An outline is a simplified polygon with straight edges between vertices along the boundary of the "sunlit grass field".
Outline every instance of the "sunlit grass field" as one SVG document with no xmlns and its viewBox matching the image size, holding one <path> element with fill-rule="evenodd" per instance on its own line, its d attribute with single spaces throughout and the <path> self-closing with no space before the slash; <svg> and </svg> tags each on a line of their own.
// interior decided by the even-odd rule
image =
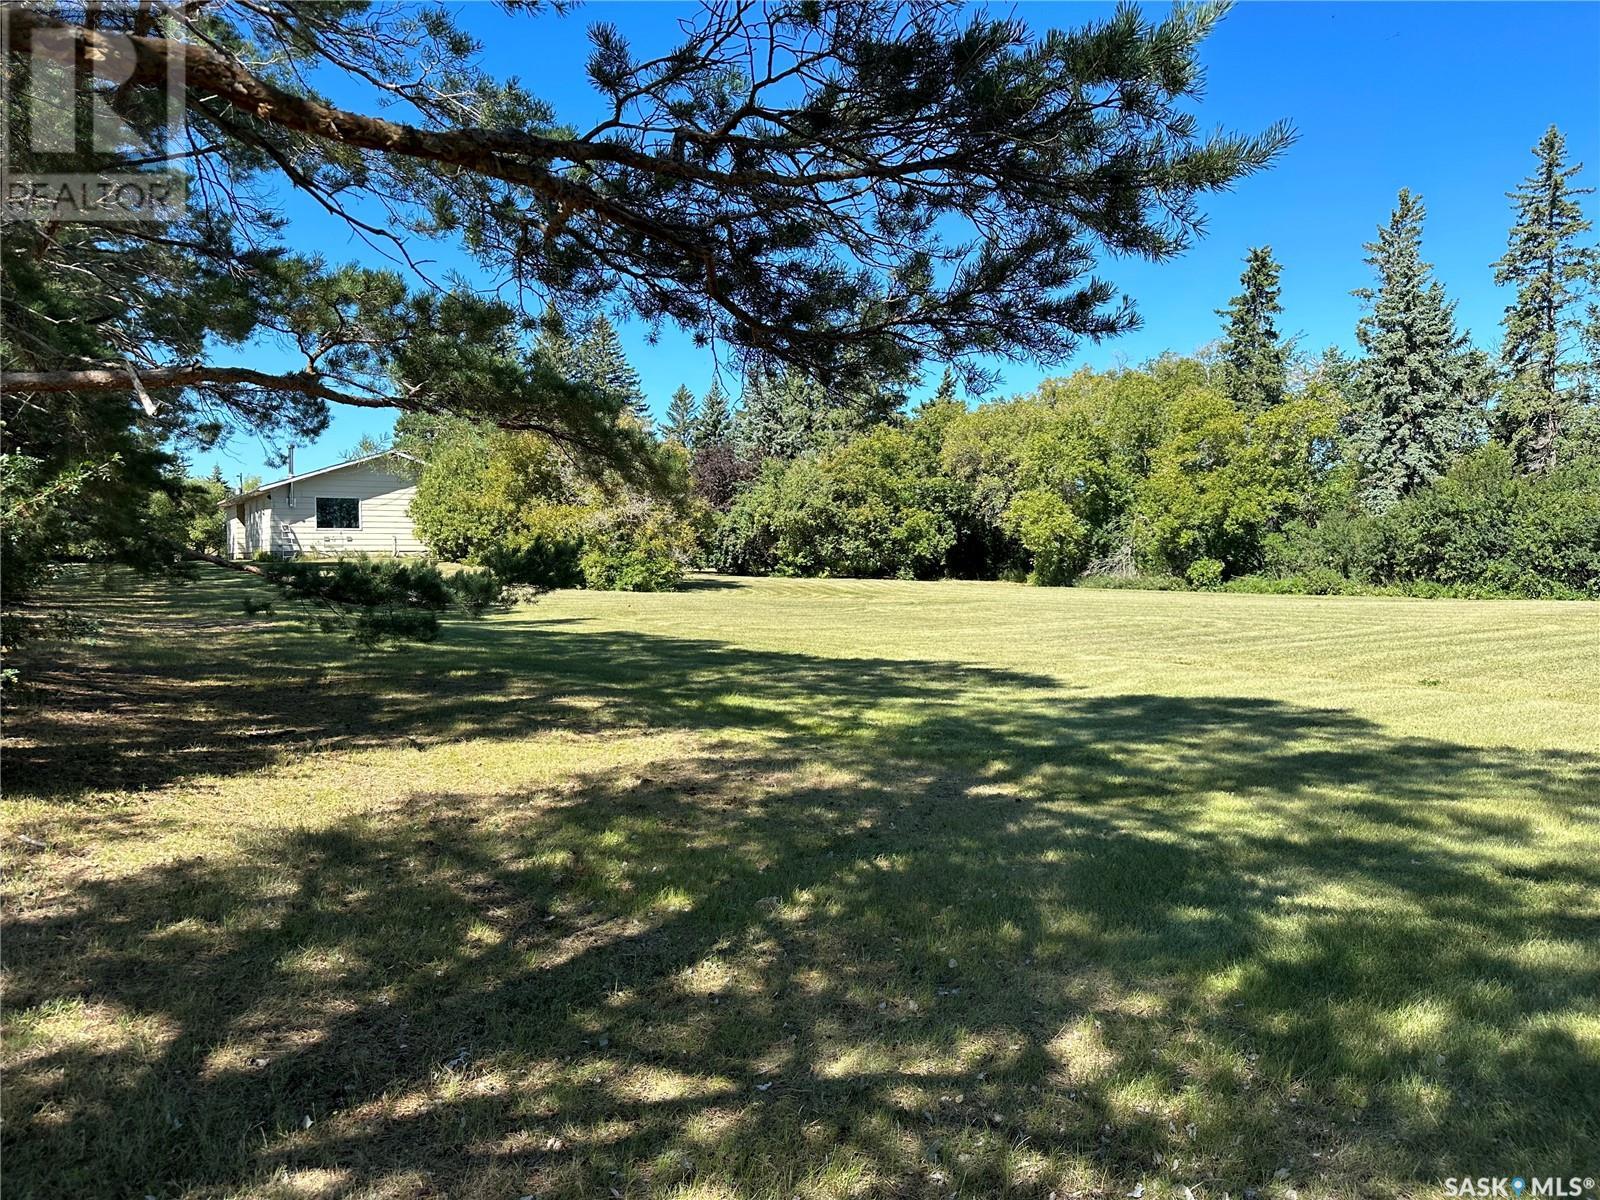
<svg viewBox="0 0 1600 1200">
<path fill-rule="evenodd" d="M 35 647 L 27 668 L 39 690 L 6 724 L 6 1198 L 40 1197 L 1128 1197 L 1187 1200 L 1440 1195 L 1447 1175 L 1600 1176 L 1600 606 L 1051 590 L 996 584 L 702 579 L 676 595 L 561 593 L 479 622 L 451 621 L 436 645 L 372 653 L 310 629 L 298 612 L 245 616 L 253 581 L 207 577 L 187 587 L 122 579 L 80 591 L 103 631 L 89 643 Z"/>
</svg>

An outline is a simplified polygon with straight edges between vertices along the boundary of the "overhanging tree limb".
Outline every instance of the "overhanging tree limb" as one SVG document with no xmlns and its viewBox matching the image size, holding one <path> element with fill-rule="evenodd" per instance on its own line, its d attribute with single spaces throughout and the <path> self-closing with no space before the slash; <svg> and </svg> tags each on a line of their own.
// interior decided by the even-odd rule
<svg viewBox="0 0 1600 1200">
<path fill-rule="evenodd" d="M 1195 4 L 1153 24 L 1131 7 L 1081 30 L 1036 35 L 1019 21 L 967 15 L 953 0 L 765 5 L 706 3 L 672 54 L 636 60 L 615 28 L 594 26 L 589 78 L 613 111 L 589 132 L 573 136 L 515 83 L 483 76 L 462 47 L 443 49 L 450 86 L 428 86 L 416 64 L 450 39 L 272 0 L 243 7 L 174 11 L 165 37 L 130 23 L 134 86 L 158 90 L 179 65 L 204 135 L 252 147 L 324 204 L 335 193 L 408 210 L 411 227 L 463 232 L 475 253 L 506 268 L 509 282 L 581 308 L 611 296 L 652 322 L 666 321 L 822 377 L 911 372 L 929 356 L 962 364 L 974 383 L 988 354 L 1058 362 L 1082 339 L 1109 336 L 1135 324 L 1133 309 L 1091 272 L 1101 251 L 1159 260 L 1181 251 L 1202 225 L 1195 198 L 1265 166 L 1293 137 L 1282 125 L 1253 138 L 1224 132 L 1202 137 L 1182 102 L 1199 95 L 1198 45 L 1227 6 Z M 77 25 L 33 9 L 13 16 L 13 43 L 76 61 L 112 52 L 118 24 Z M 302 87 L 309 65 L 333 69 L 410 104 L 419 121 L 392 120 L 332 104 Z"/>
<path fill-rule="evenodd" d="M 12 49 L 24 52 L 36 51 L 67 66 L 92 63 L 115 54 L 122 45 L 131 45 L 136 60 L 127 83 L 164 87 L 175 58 L 185 84 L 257 120 L 314 137 L 358 148 L 469 169 L 475 173 L 530 188 L 560 206 L 586 210 L 606 221 L 684 246 L 683 234 L 643 218 L 591 191 L 551 172 L 547 164 L 558 157 L 576 162 L 608 160 L 653 171 L 687 175 L 679 164 L 596 145 L 520 132 L 469 127 L 443 132 L 347 110 L 312 97 L 295 94 L 251 72 L 238 63 L 205 45 L 145 35 L 109 37 L 97 30 L 56 20 L 30 9 L 10 9 Z M 62 37 L 37 40 L 32 36 L 39 30 L 51 30 Z"/>
<path fill-rule="evenodd" d="M 317 399 L 361 407 L 405 407 L 414 402 L 404 398 L 362 396 L 330 388 L 318 375 L 308 372 L 271 373 L 243 367 L 226 367 L 199 363 L 150 368 L 112 367 L 70 369 L 46 371 L 6 371 L 0 378 L 7 388 L 34 393 L 61 393 L 83 391 L 134 391 L 149 413 L 148 389 L 183 387 L 243 385 L 297 393 Z"/>
</svg>

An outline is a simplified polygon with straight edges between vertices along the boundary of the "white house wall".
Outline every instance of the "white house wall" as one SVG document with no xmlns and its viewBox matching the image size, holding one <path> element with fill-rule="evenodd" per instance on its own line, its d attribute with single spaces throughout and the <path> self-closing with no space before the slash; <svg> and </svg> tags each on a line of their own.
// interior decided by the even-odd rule
<svg viewBox="0 0 1600 1200">
<path fill-rule="evenodd" d="M 263 495 L 228 507 L 227 534 L 228 556 L 235 558 L 247 558 L 268 547 L 269 523 L 269 501 Z"/>
<path fill-rule="evenodd" d="M 261 497 L 246 503 L 246 519 L 241 529 L 230 508 L 229 541 L 231 552 L 242 538 L 246 558 L 266 546 L 269 532 L 271 553 L 281 556 L 303 555 L 326 556 L 362 553 L 374 555 L 418 555 L 427 551 L 415 535 L 408 509 L 416 490 L 413 478 L 390 465 L 381 462 L 357 464 L 289 484 L 279 484 Z M 316 528 L 316 501 L 317 497 L 358 499 L 361 528 L 346 530 Z M 259 511 L 260 531 L 253 526 Z"/>
</svg>

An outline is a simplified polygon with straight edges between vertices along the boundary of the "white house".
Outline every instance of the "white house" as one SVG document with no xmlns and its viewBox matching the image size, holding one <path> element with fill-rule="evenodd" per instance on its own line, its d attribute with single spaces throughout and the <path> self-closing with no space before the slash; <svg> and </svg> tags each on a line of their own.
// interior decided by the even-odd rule
<svg viewBox="0 0 1600 1200">
<path fill-rule="evenodd" d="M 228 498 L 220 505 L 228 512 L 227 545 L 229 558 L 251 558 L 263 549 L 283 558 L 300 555 L 335 556 L 342 554 L 413 555 L 427 552 L 414 530 L 408 507 L 415 494 L 417 458 L 398 451 L 388 450 L 300 474 L 291 474 L 283 479 Z"/>
</svg>

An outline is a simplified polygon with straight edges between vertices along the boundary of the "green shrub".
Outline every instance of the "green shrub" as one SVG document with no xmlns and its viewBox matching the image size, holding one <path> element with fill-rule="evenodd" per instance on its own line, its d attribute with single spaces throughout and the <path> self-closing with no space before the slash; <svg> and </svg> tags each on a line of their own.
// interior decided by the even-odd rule
<svg viewBox="0 0 1600 1200">
<path fill-rule="evenodd" d="M 607 514 L 587 529 L 579 565 L 584 586 L 596 590 L 643 591 L 671 591 L 682 585 L 683 565 L 695 546 L 693 532 L 685 522 L 661 510 L 644 508 Z"/>
<path fill-rule="evenodd" d="M 1196 388 L 1178 397 L 1171 407 L 1169 432 L 1152 452 L 1150 472 L 1139 486 L 1135 528 L 1143 557 L 1185 575 L 1196 561 L 1208 558 L 1222 564 L 1222 577 L 1259 570 L 1265 563 L 1265 541 L 1275 526 L 1294 519 L 1297 510 L 1322 487 L 1326 473 L 1325 446 L 1336 430 L 1339 406 L 1318 394 L 1289 399 L 1258 415 L 1243 411 L 1215 390 Z M 1201 578 L 1210 578 L 1211 567 L 1201 566 Z"/>
<path fill-rule="evenodd" d="M 484 547 L 474 555 L 475 561 L 507 583 L 526 585 L 541 589 L 572 588 L 581 586 L 585 578 L 579 564 L 584 547 L 582 536 L 534 535 L 525 543 L 518 546 L 495 544 Z"/>
<path fill-rule="evenodd" d="M 1600 468 L 1584 463 L 1532 477 L 1518 472 L 1506 448 L 1491 444 L 1465 455 L 1437 481 L 1361 524 L 1352 572 L 1379 586 L 1402 585 L 1419 595 L 1425 586 L 1452 590 L 1452 594 L 1507 594 L 1531 597 L 1600 596 Z"/>
<path fill-rule="evenodd" d="M 445 577 L 445 583 L 457 606 L 469 616 L 477 616 L 501 601 L 503 590 L 502 580 L 490 570 L 462 570 Z"/>
<path fill-rule="evenodd" d="M 682 583 L 682 569 L 671 556 L 647 545 L 590 547 L 581 556 L 581 568 L 584 586 L 590 589 L 645 592 L 672 591 Z"/>
<path fill-rule="evenodd" d="M 1263 573 L 1292 581 L 1293 590 L 1332 590 L 1337 579 L 1340 590 L 1411 596 L 1600 598 L 1600 465 L 1583 460 L 1537 476 L 1519 473 L 1505 448 L 1489 444 L 1463 455 L 1441 478 L 1379 513 L 1363 512 L 1346 498 L 1314 520 L 1297 518 L 1263 540 Z"/>
<path fill-rule="evenodd" d="M 1510 586 L 1524 594 L 1560 598 L 1575 597 L 1600 598 L 1600 459 L 1591 459 L 1525 480 L 1507 554 L 1508 574 L 1514 582 Z"/>
<path fill-rule="evenodd" d="M 1220 585 L 1223 579 L 1225 567 L 1220 560 L 1208 557 L 1200 557 L 1191 562 L 1185 573 L 1185 579 L 1193 587 L 1204 589 L 1212 589 Z"/>
<path fill-rule="evenodd" d="M 737 498 L 713 536 L 710 557 L 714 567 L 737 572 L 825 576 L 932 578 L 946 574 L 965 522 L 966 488 L 940 474 L 937 459 L 927 442 L 907 430 L 881 427 L 831 451 L 785 463 L 769 462 L 755 483 Z"/>
<path fill-rule="evenodd" d="M 419 535 L 437 555 L 488 569 L 496 577 L 519 588 L 583 587 L 631 590 L 666 590 L 677 586 L 695 550 L 695 535 L 687 517 L 687 479 L 672 470 L 671 452 L 662 449 L 660 488 L 647 492 L 614 471 L 594 479 L 577 470 L 549 440 L 532 433 L 508 433 L 461 424 L 434 444 L 410 509 Z"/>
<path fill-rule="evenodd" d="M 1358 585 L 1353 584 L 1337 572 L 1325 567 L 1317 567 L 1302 573 L 1279 575 L 1264 572 L 1236 577 L 1221 585 L 1224 591 L 1241 593 L 1279 595 L 1294 594 L 1317 595 L 1335 595 L 1356 594 L 1364 590 Z"/>
<path fill-rule="evenodd" d="M 1336 571 L 1326 567 L 1316 567 L 1309 570 L 1299 577 L 1300 586 L 1298 590 L 1310 595 L 1336 595 L 1345 594 L 1353 590 L 1353 585 Z"/>
<path fill-rule="evenodd" d="M 1168 574 L 1155 573 L 1130 575 L 1082 575 L 1074 582 L 1074 586 L 1098 590 L 1184 591 L 1189 589 L 1184 579 Z"/>
<path fill-rule="evenodd" d="M 499 582 L 487 571 L 463 571 L 447 579 L 436 566 L 412 560 L 352 558 L 323 563 L 277 562 L 269 570 L 269 577 L 286 597 L 315 609 L 324 630 L 343 630 L 356 642 L 370 647 L 386 642 L 436 640 L 439 631 L 438 614 L 454 607 L 476 617 L 499 598 Z"/>
</svg>

